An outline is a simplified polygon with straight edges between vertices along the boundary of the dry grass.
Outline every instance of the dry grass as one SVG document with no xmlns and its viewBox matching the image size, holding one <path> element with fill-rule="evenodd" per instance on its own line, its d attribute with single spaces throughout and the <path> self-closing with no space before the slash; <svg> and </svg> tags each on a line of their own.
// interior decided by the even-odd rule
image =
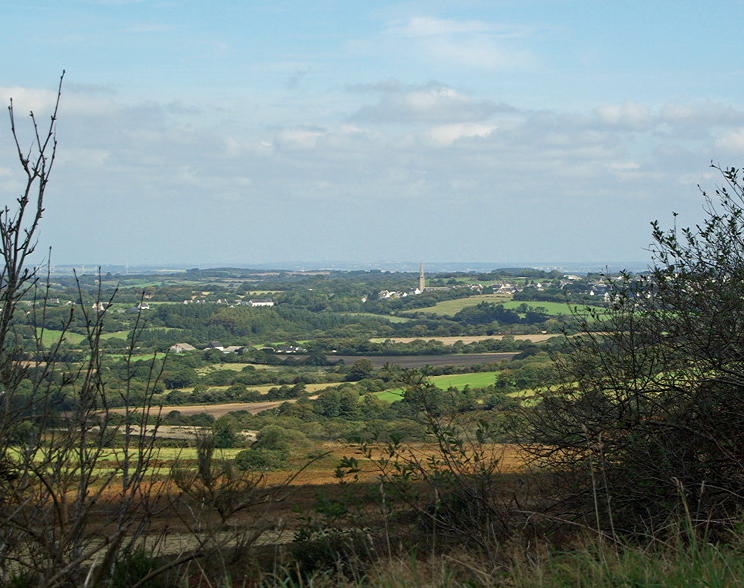
<svg viewBox="0 0 744 588">
<path fill-rule="evenodd" d="M 323 458 L 310 465 L 296 479 L 292 484 L 299 485 L 323 485 L 335 483 L 334 470 L 335 464 L 344 456 L 355 457 L 358 461 L 360 470 L 359 479 L 363 482 L 372 482 L 377 479 L 378 471 L 374 464 L 370 460 L 358 453 L 356 447 L 341 443 L 324 442 L 315 452 L 324 454 Z M 499 460 L 501 472 L 506 474 L 524 471 L 525 467 L 525 455 L 518 446 L 511 444 L 493 444 L 493 456 Z M 439 451 L 435 444 L 419 442 L 406 444 L 410 451 L 420 462 L 425 462 L 428 457 L 439 455 Z M 271 482 L 276 482 L 286 476 L 286 472 L 275 471 L 269 474 Z"/>
</svg>

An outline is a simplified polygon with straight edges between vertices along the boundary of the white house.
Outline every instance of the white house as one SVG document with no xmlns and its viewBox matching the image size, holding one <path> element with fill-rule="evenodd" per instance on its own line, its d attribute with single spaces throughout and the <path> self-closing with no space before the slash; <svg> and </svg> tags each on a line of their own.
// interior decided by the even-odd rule
<svg viewBox="0 0 744 588">
<path fill-rule="evenodd" d="M 269 299 L 250 299 L 247 303 L 248 306 L 255 307 L 274 307 L 274 302 Z"/>
<path fill-rule="evenodd" d="M 173 345 L 168 349 L 172 352 L 178 354 L 188 351 L 193 351 L 197 349 L 193 346 L 186 343 L 178 343 Z"/>
</svg>

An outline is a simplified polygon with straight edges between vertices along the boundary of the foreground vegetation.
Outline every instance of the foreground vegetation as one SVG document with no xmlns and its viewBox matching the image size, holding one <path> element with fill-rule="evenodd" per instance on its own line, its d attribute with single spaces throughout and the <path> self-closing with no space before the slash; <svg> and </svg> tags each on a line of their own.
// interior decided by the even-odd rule
<svg viewBox="0 0 744 588">
<path fill-rule="evenodd" d="M 420 558 L 400 556 L 380 559 L 363 573 L 343 575 L 339 574 L 318 573 L 298 581 L 291 570 L 284 570 L 264 577 L 263 586 L 305 586 L 319 588 L 358 588 L 367 587 L 402 588 L 412 586 L 451 588 L 482 586 L 498 588 L 552 588 L 575 587 L 598 588 L 639 587 L 698 588 L 704 586 L 731 588 L 739 587 L 744 576 L 740 545 L 715 545 L 705 542 L 687 543 L 682 536 L 677 543 L 652 542 L 650 546 L 626 545 L 612 545 L 598 539 L 584 538 L 564 551 L 553 551 L 543 547 L 526 553 L 523 545 L 510 546 L 503 565 L 495 568 L 484 566 L 482 561 L 467 551 L 453 551 L 445 558 L 438 556 Z"/>
</svg>

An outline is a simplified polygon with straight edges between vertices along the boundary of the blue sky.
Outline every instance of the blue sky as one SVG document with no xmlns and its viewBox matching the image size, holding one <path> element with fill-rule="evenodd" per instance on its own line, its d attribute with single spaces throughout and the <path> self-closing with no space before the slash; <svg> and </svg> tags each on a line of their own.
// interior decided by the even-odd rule
<svg viewBox="0 0 744 588">
<path fill-rule="evenodd" d="M 719 178 L 709 163 L 738 167 L 744 154 L 744 41 L 740 32 L 744 6 L 739 0 L 710 2 L 529 0 L 244 2 L 220 0 L 26 0 L 6 3 L 0 23 L 0 103 L 13 98 L 18 112 L 49 113 L 59 72 L 66 70 L 58 134 L 59 152 L 42 227 L 42 246 L 52 245 L 55 264 L 243 264 L 299 260 L 311 262 L 461 261 L 465 262 L 614 261 L 647 259 L 651 219 L 694 224 L 703 217 L 699 185 L 712 189 Z M 21 182 L 7 125 L 0 127 L 0 198 L 12 203 Z"/>
</svg>

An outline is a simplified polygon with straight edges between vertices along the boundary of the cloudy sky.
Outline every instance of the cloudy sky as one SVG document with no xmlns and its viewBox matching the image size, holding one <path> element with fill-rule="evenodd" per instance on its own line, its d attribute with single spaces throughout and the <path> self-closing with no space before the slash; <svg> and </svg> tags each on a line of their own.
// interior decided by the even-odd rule
<svg viewBox="0 0 744 588">
<path fill-rule="evenodd" d="M 58 131 L 59 155 L 49 191 L 42 240 L 57 264 L 242 264 L 289 261 L 379 263 L 393 261 L 531 262 L 647 260 L 651 219 L 670 225 L 675 210 L 682 224 L 694 224 L 703 217 L 699 185 L 713 189 L 720 178 L 710 165 L 739 166 L 744 155 L 744 3 L 740 1 L 687 2 L 660 0 L 432 0 L 420 1 L 294 0 L 20 0 L 4 3 L 0 23 L 0 103 L 12 97 L 18 113 L 49 114 L 60 72 L 66 70 Z M 7 123 L 0 124 L 0 197 L 8 204 L 18 195 L 20 179 Z"/>
</svg>

